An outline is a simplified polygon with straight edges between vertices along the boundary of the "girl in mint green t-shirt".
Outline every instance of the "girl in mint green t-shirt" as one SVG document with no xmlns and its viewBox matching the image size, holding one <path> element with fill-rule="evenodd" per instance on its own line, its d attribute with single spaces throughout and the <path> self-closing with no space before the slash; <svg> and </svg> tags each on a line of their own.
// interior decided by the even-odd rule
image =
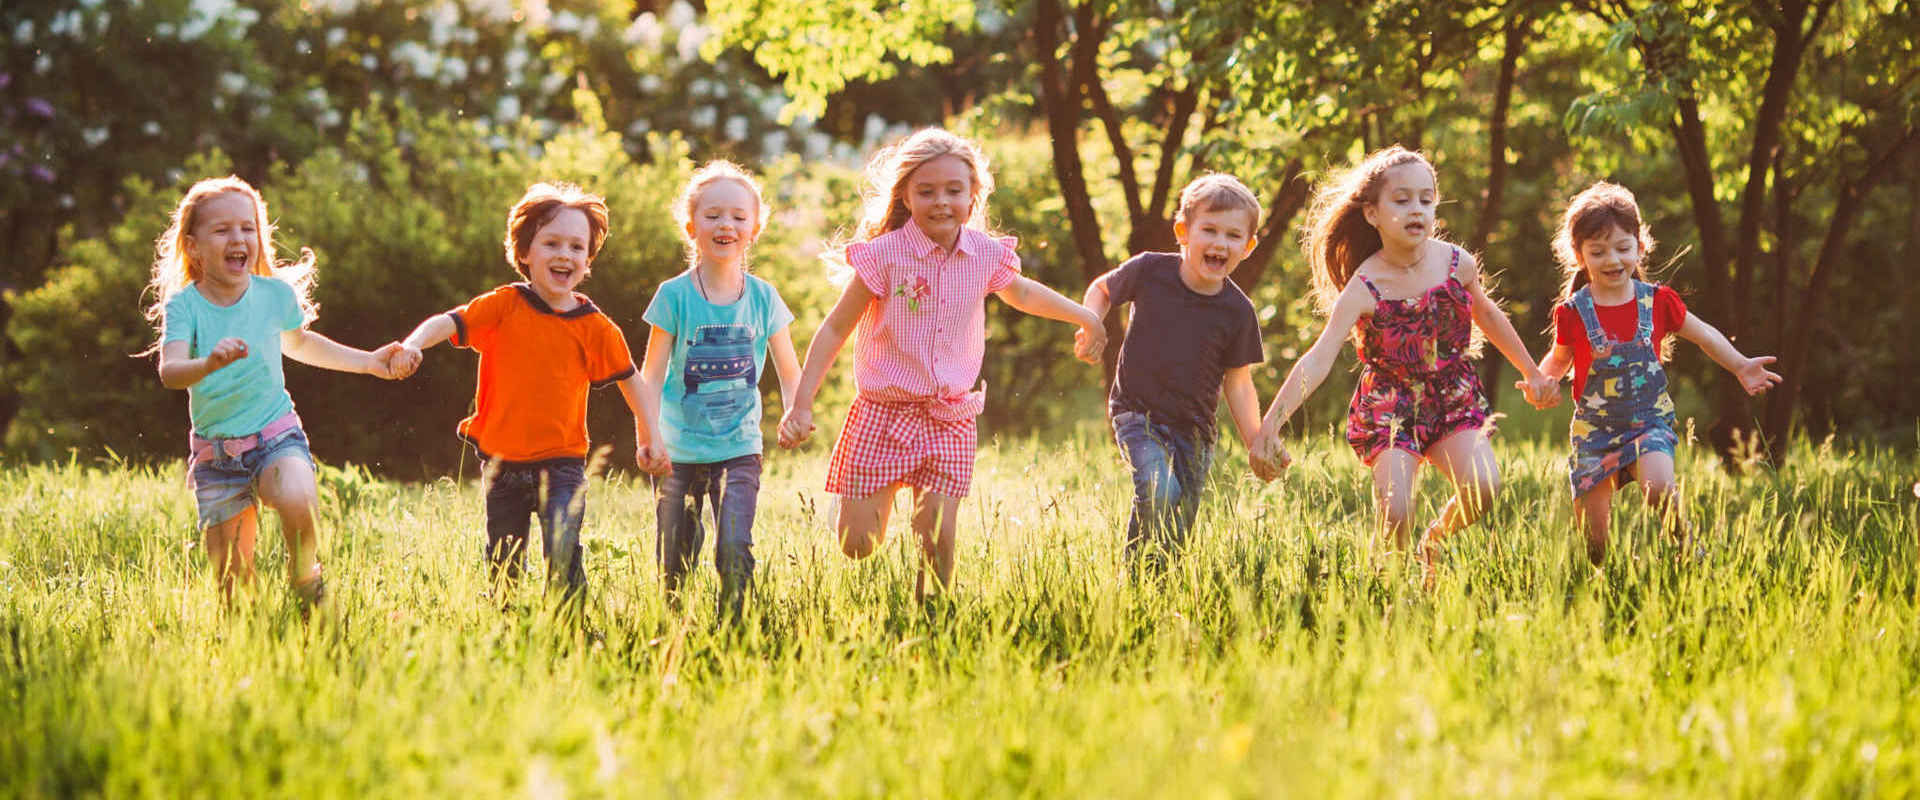
<svg viewBox="0 0 1920 800">
<path fill-rule="evenodd" d="M 689 269 L 660 285 L 644 317 L 651 327 L 642 373 L 642 408 L 656 417 L 641 461 L 670 459 L 671 469 L 657 480 L 658 553 L 669 598 L 677 598 L 680 585 L 697 560 L 702 545 L 702 506 L 712 506 L 716 531 L 715 563 L 721 578 L 719 613 L 737 618 L 754 568 L 751 531 L 756 508 L 763 446 L 759 376 L 771 351 L 783 398 L 790 397 L 801 370 L 788 330 L 794 317 L 771 284 L 746 272 L 746 254 L 769 216 L 754 178 L 729 162 L 715 160 L 694 173 L 673 209 L 687 242 Z"/>
<path fill-rule="evenodd" d="M 235 584 L 251 584 L 257 526 L 256 497 L 279 513 L 289 554 L 290 580 L 297 595 L 310 606 L 325 596 L 317 554 L 315 474 L 307 440 L 284 384 L 281 354 L 320 368 L 396 377 L 387 362 L 400 345 L 391 342 L 374 353 L 345 346 L 308 329 L 315 312 L 309 297 L 314 255 L 305 249 L 299 263 L 276 263 L 264 200 L 252 186 L 237 177 L 199 180 L 181 200 L 160 240 L 150 288 L 157 298 L 146 314 L 161 328 L 158 371 L 164 386 L 188 391 L 191 422 L 189 472 L 207 556 L 213 561 L 223 599 L 230 602 Z"/>
</svg>

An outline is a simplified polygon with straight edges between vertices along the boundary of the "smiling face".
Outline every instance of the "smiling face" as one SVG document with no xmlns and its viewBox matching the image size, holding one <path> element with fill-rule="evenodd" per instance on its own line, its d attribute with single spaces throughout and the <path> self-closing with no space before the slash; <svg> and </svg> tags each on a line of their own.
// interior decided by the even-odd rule
<svg viewBox="0 0 1920 800">
<path fill-rule="evenodd" d="M 749 188 L 734 180 L 718 180 L 703 189 L 693 203 L 693 213 L 686 225 L 686 234 L 694 244 L 701 262 L 707 264 L 738 264 L 759 234 L 760 209 L 757 197 Z"/>
<path fill-rule="evenodd" d="M 261 240 L 255 206 L 247 196 L 238 192 L 226 192 L 203 202 L 194 212 L 194 223 L 186 238 L 190 257 L 200 279 L 221 290 L 243 290 L 261 254 Z"/>
<path fill-rule="evenodd" d="M 1643 259 L 1639 237 L 1614 225 L 1600 235 L 1582 240 L 1575 246 L 1575 255 L 1595 291 L 1611 295 L 1628 287 Z"/>
<path fill-rule="evenodd" d="M 1253 214 L 1243 209 L 1229 208 L 1217 211 L 1197 211 L 1188 219 L 1176 222 L 1175 235 L 1181 246 L 1182 260 L 1181 274 L 1190 287 L 1205 293 L 1216 291 L 1251 251 L 1256 243 Z"/>
<path fill-rule="evenodd" d="M 576 208 L 561 208 L 549 222 L 537 229 L 522 259 L 528 277 L 535 290 L 551 304 L 570 300 L 573 291 L 588 274 L 591 227 L 586 213 Z"/>
<path fill-rule="evenodd" d="M 950 251 L 955 244 L 960 230 L 971 217 L 974 184 L 971 170 L 964 159 L 953 155 L 941 155 L 919 166 L 908 176 L 904 200 L 913 221 L 932 241 Z"/>
<path fill-rule="evenodd" d="M 1432 171 L 1422 162 L 1409 162 L 1390 167 L 1381 173 L 1379 193 L 1374 201 L 1363 207 L 1366 220 L 1377 229 L 1384 244 L 1398 244 L 1407 249 L 1416 248 L 1433 233 L 1436 219 L 1437 191 Z"/>
</svg>

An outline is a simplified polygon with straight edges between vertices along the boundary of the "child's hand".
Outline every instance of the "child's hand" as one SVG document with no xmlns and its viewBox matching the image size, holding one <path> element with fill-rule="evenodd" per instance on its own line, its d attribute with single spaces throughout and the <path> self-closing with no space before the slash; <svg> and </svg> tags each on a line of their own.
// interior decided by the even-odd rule
<svg viewBox="0 0 1920 800">
<path fill-rule="evenodd" d="M 644 471 L 655 476 L 664 477 L 671 473 L 672 465 L 665 443 L 657 442 L 642 443 L 636 450 L 636 465 Z"/>
<path fill-rule="evenodd" d="M 373 363 L 370 373 L 384 379 L 395 380 L 407 377 L 413 370 L 404 365 L 402 358 L 403 345 L 398 342 L 390 342 L 372 351 Z"/>
<path fill-rule="evenodd" d="M 812 418 L 812 410 L 808 405 L 789 409 L 783 417 L 778 430 L 777 442 L 780 447 L 790 449 L 798 446 L 808 440 L 815 430 Z"/>
<path fill-rule="evenodd" d="M 1555 407 L 1560 403 L 1559 381 L 1537 371 L 1533 376 L 1517 380 L 1514 384 L 1515 388 L 1520 389 L 1528 403 L 1537 409 L 1543 410 Z"/>
<path fill-rule="evenodd" d="M 1759 356 L 1748 359 L 1732 372 L 1740 381 L 1743 389 L 1750 395 L 1758 395 L 1783 381 L 1782 376 L 1767 369 L 1766 366 L 1777 360 L 1773 356 Z"/>
<path fill-rule="evenodd" d="M 410 346 L 403 343 L 394 343 L 398 349 L 388 355 L 388 364 L 392 379 L 403 379 L 411 376 L 423 361 L 423 352 L 418 348 Z"/>
<path fill-rule="evenodd" d="M 1075 334 L 1075 343 L 1074 354 L 1076 358 L 1090 364 L 1098 365 L 1106 346 L 1106 334 L 1103 326 L 1082 326 Z"/>
<path fill-rule="evenodd" d="M 231 337 L 219 340 L 206 358 L 209 373 L 221 369 L 239 359 L 247 357 L 249 351 L 247 343 L 243 339 Z"/>
</svg>

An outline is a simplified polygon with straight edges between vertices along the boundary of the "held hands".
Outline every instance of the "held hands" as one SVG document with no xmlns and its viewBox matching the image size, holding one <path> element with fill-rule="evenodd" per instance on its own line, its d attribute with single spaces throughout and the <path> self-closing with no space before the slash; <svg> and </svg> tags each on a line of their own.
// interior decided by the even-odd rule
<svg viewBox="0 0 1920 800">
<path fill-rule="evenodd" d="M 1263 481 L 1271 481 L 1278 477 L 1281 471 L 1290 466 L 1292 459 L 1281 440 L 1277 430 L 1268 431 L 1263 427 L 1249 447 L 1249 459 L 1254 474 Z"/>
<path fill-rule="evenodd" d="M 220 340 L 205 358 L 209 373 L 221 369 L 237 360 L 247 357 L 249 351 L 246 343 L 243 339 L 230 337 Z"/>
<path fill-rule="evenodd" d="M 1767 369 L 1767 365 L 1777 361 L 1773 356 L 1759 356 L 1747 359 L 1732 371 L 1741 384 L 1746 393 L 1750 395 L 1757 395 L 1782 382 L 1782 376 Z"/>
<path fill-rule="evenodd" d="M 1515 381 L 1514 386 L 1522 391 L 1528 403 L 1537 409 L 1543 410 L 1556 407 L 1562 400 L 1559 390 L 1559 380 L 1536 370 L 1532 376 Z"/>
<path fill-rule="evenodd" d="M 390 342 L 372 351 L 373 363 L 370 373 L 387 380 L 399 380 L 410 376 L 417 368 L 421 359 L 420 351 L 410 348 L 399 342 Z"/>
<path fill-rule="evenodd" d="M 663 477 L 671 473 L 672 466 L 668 450 L 662 441 L 653 441 L 637 440 L 636 463 L 639 468 L 652 475 Z"/>
<path fill-rule="evenodd" d="M 1083 326 L 1075 334 L 1074 356 L 1080 360 L 1093 365 L 1099 365 L 1101 357 L 1106 347 L 1106 333 L 1103 325 Z"/>
<path fill-rule="evenodd" d="M 810 438 L 815 429 L 811 406 L 790 407 L 782 418 L 777 434 L 777 443 L 781 448 L 791 449 L 800 445 Z"/>
</svg>

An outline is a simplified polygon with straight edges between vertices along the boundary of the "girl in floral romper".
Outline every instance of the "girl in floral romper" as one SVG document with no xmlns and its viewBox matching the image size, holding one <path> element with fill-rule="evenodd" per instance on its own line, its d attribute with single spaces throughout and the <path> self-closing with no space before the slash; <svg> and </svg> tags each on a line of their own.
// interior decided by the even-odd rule
<svg viewBox="0 0 1920 800">
<path fill-rule="evenodd" d="M 1694 342 L 1736 377 L 1749 394 L 1758 394 L 1781 380 L 1765 367 L 1773 357 L 1744 357 L 1718 330 L 1690 313 L 1673 289 L 1647 282 L 1643 264 L 1654 243 L 1630 191 L 1605 181 L 1591 186 L 1571 200 L 1552 243 L 1566 277 L 1554 314 L 1555 346 L 1540 368 L 1555 379 L 1571 369 L 1577 401 L 1570 434 L 1573 450 L 1568 464 L 1577 528 L 1584 534 L 1590 561 L 1599 566 L 1607 550 L 1610 504 L 1615 487 L 1638 479 L 1647 502 L 1660 511 L 1675 539 L 1684 545 L 1686 527 L 1675 492 L 1675 413 L 1661 359 L 1665 337 L 1675 333 Z"/>
<path fill-rule="evenodd" d="M 1353 338 L 1363 368 L 1349 411 L 1347 439 L 1363 463 L 1372 469 L 1382 532 L 1398 551 L 1405 549 L 1411 529 L 1412 496 L 1419 464 L 1428 462 L 1450 481 L 1456 492 L 1419 541 L 1426 585 L 1434 581 L 1433 564 L 1441 541 L 1484 515 L 1499 487 L 1499 472 L 1488 439 L 1488 408 L 1470 357 L 1472 325 L 1477 323 L 1491 341 L 1525 377 L 1516 384 L 1537 407 L 1555 404 L 1554 380 L 1541 373 L 1503 311 L 1484 290 L 1475 257 L 1435 236 L 1438 195 L 1434 170 L 1422 155 L 1396 146 L 1373 154 L 1320 187 L 1310 214 L 1307 243 L 1318 300 L 1329 322 L 1307 354 L 1294 365 L 1267 413 L 1257 442 L 1263 456 L 1280 451 L 1279 429 L 1326 377 L 1344 339 Z"/>
<path fill-rule="evenodd" d="M 1095 364 L 1105 344 L 1103 322 L 1084 306 L 1021 274 L 1014 240 L 982 231 L 992 184 L 984 157 L 972 142 L 939 129 L 928 129 L 877 153 L 867 168 L 866 210 L 853 242 L 837 253 L 854 274 L 808 346 L 799 386 L 778 431 L 781 446 L 795 447 L 813 433 L 812 402 L 847 336 L 858 326 L 855 365 L 856 396 L 833 450 L 825 489 L 840 496 L 835 522 L 843 552 L 855 560 L 872 554 L 883 541 L 894 494 L 903 486 L 914 489 L 913 525 L 924 553 L 915 591 L 921 596 L 951 586 L 959 503 L 969 489 L 977 439 L 975 419 L 984 407 L 985 389 L 976 387 L 985 347 L 985 297 L 992 293 L 1022 312 L 1080 325 L 1076 356 Z"/>
</svg>

